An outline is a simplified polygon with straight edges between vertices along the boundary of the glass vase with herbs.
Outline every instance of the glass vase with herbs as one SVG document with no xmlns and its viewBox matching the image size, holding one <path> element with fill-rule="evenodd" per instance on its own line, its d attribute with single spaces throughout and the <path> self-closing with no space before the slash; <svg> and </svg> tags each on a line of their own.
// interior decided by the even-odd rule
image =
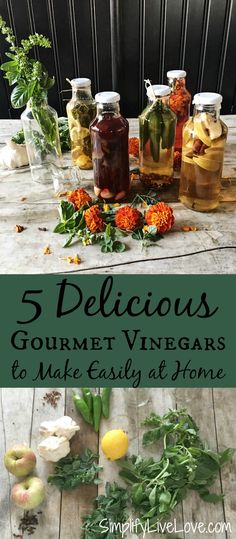
<svg viewBox="0 0 236 539">
<path fill-rule="evenodd" d="M 11 95 L 11 103 L 13 107 L 17 109 L 26 106 L 26 109 L 21 116 L 28 156 L 33 180 L 43 183 L 52 182 L 53 175 L 56 175 L 62 164 L 61 150 L 58 125 L 58 119 L 56 111 L 48 105 L 47 98 L 48 91 L 54 84 L 54 78 L 50 78 L 46 69 L 42 63 L 30 56 L 31 51 L 34 47 L 39 46 L 45 48 L 51 48 L 51 43 L 47 38 L 37 33 L 21 40 L 20 46 L 16 46 L 16 39 L 11 29 L 7 26 L 5 21 L 0 16 L 0 32 L 4 35 L 6 40 L 10 45 L 9 50 L 6 54 L 9 60 L 1 65 L 1 69 L 5 72 L 5 77 L 8 81 L 10 86 L 15 85 Z"/>
<path fill-rule="evenodd" d="M 71 144 L 72 163 L 82 169 L 92 169 L 92 158 L 91 141 L 89 129 L 89 125 L 94 119 L 96 115 L 96 104 L 91 93 L 91 81 L 87 78 L 79 78 L 69 81 L 72 87 L 72 98 L 67 105 L 67 112 L 69 125 Z"/>
<path fill-rule="evenodd" d="M 140 151 L 140 180 L 148 186 L 158 190 L 167 187 L 172 183 L 173 175 L 173 164 L 175 136 L 176 120 L 176 116 L 170 109 L 169 105 L 170 87 L 163 85 L 151 85 L 150 81 L 146 81 L 146 85 L 148 100 L 147 106 L 139 117 Z"/>
</svg>

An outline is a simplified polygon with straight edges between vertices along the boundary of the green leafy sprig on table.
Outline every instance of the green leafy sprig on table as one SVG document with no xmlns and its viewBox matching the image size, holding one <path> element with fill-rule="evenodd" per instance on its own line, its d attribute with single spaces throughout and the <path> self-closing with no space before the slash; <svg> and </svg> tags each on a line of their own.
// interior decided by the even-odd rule
<svg viewBox="0 0 236 539">
<path fill-rule="evenodd" d="M 61 490 L 69 490 L 78 487 L 82 484 L 99 484 L 98 474 L 104 468 L 96 463 L 97 457 L 90 449 L 86 449 L 82 456 L 74 455 L 76 456 L 68 456 L 59 460 L 55 467 L 54 473 L 48 477 L 48 483 L 55 486 Z"/>
<path fill-rule="evenodd" d="M 61 200 L 59 206 L 59 213 L 60 221 L 54 230 L 54 233 L 65 234 L 70 234 L 63 247 L 69 247 L 74 241 L 80 242 L 84 245 L 99 244 L 103 253 L 116 252 L 124 252 L 126 248 L 125 242 L 120 241 L 121 237 L 127 236 L 128 232 L 123 231 L 114 226 L 115 222 L 115 214 L 120 206 L 110 205 L 97 200 L 94 203 L 100 206 L 101 211 L 101 215 L 105 223 L 105 227 L 104 231 L 97 233 L 90 232 L 86 225 L 84 217 L 84 212 L 89 206 L 88 204 L 80 208 L 80 210 L 76 210 L 72 202 L 65 200 Z M 132 238 L 138 240 L 142 240 L 142 246 L 146 247 L 160 240 L 163 236 L 157 232 L 156 226 L 146 226 L 145 230 L 141 227 L 132 233 Z M 156 193 L 151 192 L 146 195 L 136 195 L 130 205 L 134 206 L 141 203 L 146 207 L 157 203 L 160 200 Z M 109 209 L 104 209 L 107 205 Z"/>
<path fill-rule="evenodd" d="M 6 55 L 10 60 L 1 65 L 1 70 L 3 70 L 10 86 L 15 85 L 11 95 L 11 103 L 14 108 L 21 108 L 26 105 L 30 98 L 40 99 L 54 84 L 54 78 L 50 78 L 46 69 L 41 62 L 28 55 L 35 46 L 39 46 L 43 48 L 50 48 L 51 44 L 48 38 L 40 34 L 29 35 L 27 39 L 22 39 L 19 46 L 16 45 L 16 39 L 11 28 L 7 26 L 6 23 L 0 15 L 0 32 L 5 36 L 5 40 L 9 43 L 9 52 L 6 52 Z"/>
<path fill-rule="evenodd" d="M 109 523 L 122 523 L 126 521 L 127 517 L 126 510 L 128 499 L 128 492 L 123 488 L 114 483 L 107 483 L 105 489 L 105 495 L 101 495 L 96 498 L 97 508 L 89 515 L 85 518 L 82 527 L 82 539 L 96 539 L 101 536 L 105 539 L 119 539 L 121 535 L 118 530 L 113 532 L 104 530 L 105 526 L 109 527 Z M 103 530 L 101 526 L 104 526 Z"/>
<path fill-rule="evenodd" d="M 143 445 L 145 446 L 162 441 L 163 445 L 163 451 L 161 457 L 157 460 L 151 457 L 134 456 L 118 463 L 121 469 L 120 475 L 128 483 L 130 490 L 130 500 L 142 524 L 149 520 L 150 529 L 156 529 L 158 523 L 170 517 L 176 505 L 186 498 L 189 490 L 195 490 L 204 501 L 214 503 L 222 501 L 224 495 L 211 493 L 209 489 L 213 484 L 222 466 L 232 458 L 235 450 L 230 448 L 220 453 L 213 452 L 205 445 L 199 436 L 199 429 L 190 415 L 184 410 L 171 410 L 162 417 L 152 413 L 143 423 L 152 428 L 143 435 Z"/>
</svg>

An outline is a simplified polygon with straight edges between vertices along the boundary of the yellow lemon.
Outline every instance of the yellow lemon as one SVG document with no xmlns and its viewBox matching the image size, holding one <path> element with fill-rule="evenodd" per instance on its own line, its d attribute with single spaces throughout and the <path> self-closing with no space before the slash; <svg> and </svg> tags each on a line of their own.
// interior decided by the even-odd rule
<svg viewBox="0 0 236 539">
<path fill-rule="evenodd" d="M 110 460 L 117 460 L 125 456 L 127 452 L 129 443 L 128 436 L 123 430 L 119 429 L 114 429 L 107 432 L 103 437 L 101 443 L 102 450 L 106 457 Z"/>
<path fill-rule="evenodd" d="M 200 167 L 208 171 L 214 172 L 218 171 L 220 166 L 218 162 L 214 160 L 205 158 L 205 156 L 201 156 L 197 157 L 194 157 L 193 159 L 194 163 L 198 165 Z"/>
<path fill-rule="evenodd" d="M 194 126 L 195 136 L 203 142 L 206 146 L 210 146 L 211 144 L 211 139 L 206 128 L 204 124 L 201 120 L 200 118 L 196 117 L 196 118 L 194 121 Z"/>
</svg>

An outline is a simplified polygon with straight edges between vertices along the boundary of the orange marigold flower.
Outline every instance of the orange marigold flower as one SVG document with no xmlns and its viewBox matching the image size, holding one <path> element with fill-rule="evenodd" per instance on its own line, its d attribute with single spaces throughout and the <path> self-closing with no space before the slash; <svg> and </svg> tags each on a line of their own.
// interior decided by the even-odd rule
<svg viewBox="0 0 236 539">
<path fill-rule="evenodd" d="M 141 226 L 142 222 L 142 216 L 141 212 L 137 209 L 129 206 L 123 206 L 117 210 L 115 217 L 115 223 L 117 227 L 123 230 L 130 231 L 132 231 Z"/>
<path fill-rule="evenodd" d="M 94 233 L 98 232 L 102 232 L 104 229 L 104 222 L 101 216 L 101 212 L 99 206 L 97 205 L 93 205 L 85 211 L 84 215 L 86 224 L 90 231 Z"/>
<path fill-rule="evenodd" d="M 152 225 L 156 226 L 159 233 L 165 233 L 171 229 L 175 221 L 172 208 L 163 202 L 159 202 L 151 207 L 147 211 L 145 215 L 145 220 L 148 225 Z"/>
<path fill-rule="evenodd" d="M 129 154 L 135 156 L 133 157 L 138 157 L 139 155 L 139 139 L 136 137 L 132 137 L 130 138 L 129 139 Z"/>
<path fill-rule="evenodd" d="M 77 211 L 78 210 L 79 210 L 84 206 L 92 203 L 92 200 L 89 194 L 82 188 L 72 191 L 71 193 L 68 197 L 68 200 L 73 203 Z"/>
</svg>

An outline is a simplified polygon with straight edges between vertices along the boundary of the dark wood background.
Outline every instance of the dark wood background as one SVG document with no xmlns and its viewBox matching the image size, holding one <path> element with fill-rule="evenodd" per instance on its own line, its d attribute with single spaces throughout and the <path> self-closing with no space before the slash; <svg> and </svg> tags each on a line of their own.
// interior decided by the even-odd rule
<svg viewBox="0 0 236 539">
<path fill-rule="evenodd" d="M 122 96 L 122 111 L 127 117 L 137 116 L 144 106 L 145 100 L 143 78 L 150 78 L 153 83 L 166 83 L 166 70 L 176 68 L 185 68 L 188 76 L 187 81 L 188 87 L 192 94 L 198 91 L 216 91 L 223 94 L 223 113 L 236 113 L 236 0 L 0 0 L 0 13 L 12 27 L 19 40 L 36 31 L 49 37 L 53 43 L 52 50 L 34 51 L 46 65 L 50 74 L 56 75 L 56 85 L 50 92 L 50 102 L 57 110 L 60 115 L 65 113 L 65 101 L 71 95 L 63 90 L 70 88 L 64 79 L 79 76 L 86 76 L 92 79 L 93 92 L 112 89 L 120 92 Z M 11 110 L 9 99 L 9 88 L 0 73 L 0 118 L 19 117 L 21 111 Z M 5 41 L 0 37 L 0 59 L 4 62 Z"/>
</svg>

